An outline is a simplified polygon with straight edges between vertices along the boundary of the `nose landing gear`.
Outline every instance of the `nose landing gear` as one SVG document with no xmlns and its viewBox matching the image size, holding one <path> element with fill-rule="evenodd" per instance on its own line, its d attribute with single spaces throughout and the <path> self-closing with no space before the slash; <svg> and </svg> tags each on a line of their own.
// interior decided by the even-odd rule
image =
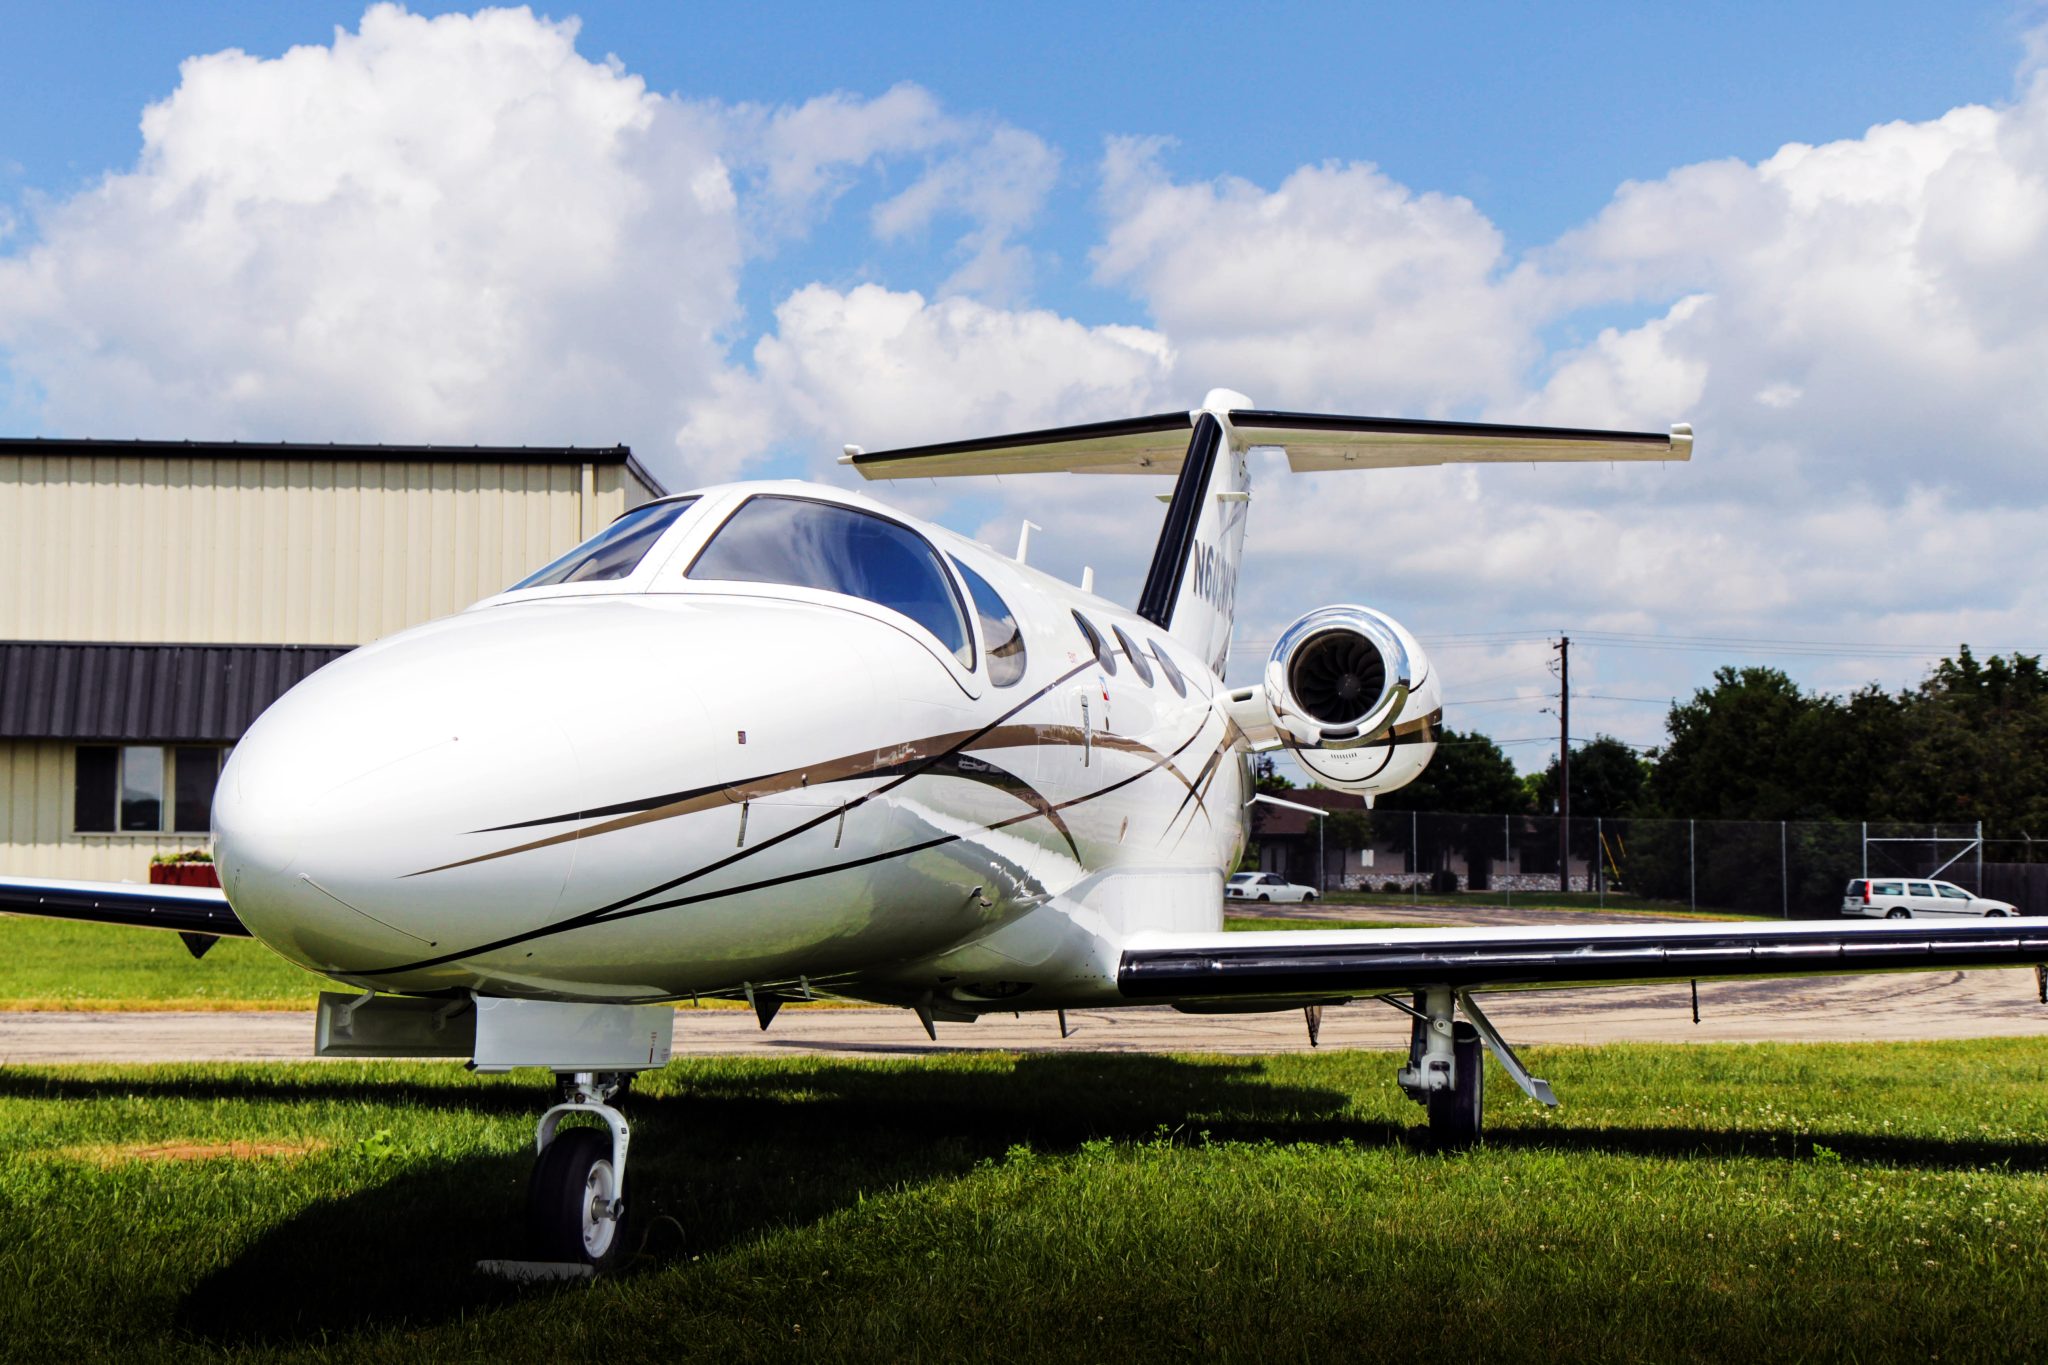
<svg viewBox="0 0 2048 1365">
<path fill-rule="evenodd" d="M 630 1074 L 577 1072 L 563 1075 L 563 1099 L 540 1116 L 536 1137 L 537 1158 L 529 1182 L 527 1208 L 529 1234 L 538 1260 L 587 1265 L 601 1271 L 618 1263 L 626 1238 L 625 1170 L 630 1130 L 624 1115 L 609 1103 L 629 1085 Z M 574 1113 L 589 1113 L 603 1120 L 608 1132 L 589 1127 L 560 1128 L 563 1118 Z"/>
</svg>

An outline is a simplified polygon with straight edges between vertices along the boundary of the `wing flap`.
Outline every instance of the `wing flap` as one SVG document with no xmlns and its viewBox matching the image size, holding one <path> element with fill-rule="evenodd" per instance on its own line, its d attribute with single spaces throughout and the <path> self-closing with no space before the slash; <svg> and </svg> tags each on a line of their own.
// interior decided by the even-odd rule
<svg viewBox="0 0 2048 1365">
<path fill-rule="evenodd" d="M 1463 989 L 1612 984 L 1673 980 L 2030 966 L 2048 962 L 2048 920 L 2017 926 L 2007 919 L 1968 923 L 1812 922 L 1519 929 L 1439 929 L 1142 936 L 1125 949 L 1118 976 L 1120 993 L 1138 1001 L 1321 998 L 1400 992 L 1445 985 Z"/>
<path fill-rule="evenodd" d="M 230 907 L 223 892 L 216 888 L 20 878 L 0 879 L 0 912 L 164 930 L 217 937 L 249 937 L 249 932 Z"/>
</svg>

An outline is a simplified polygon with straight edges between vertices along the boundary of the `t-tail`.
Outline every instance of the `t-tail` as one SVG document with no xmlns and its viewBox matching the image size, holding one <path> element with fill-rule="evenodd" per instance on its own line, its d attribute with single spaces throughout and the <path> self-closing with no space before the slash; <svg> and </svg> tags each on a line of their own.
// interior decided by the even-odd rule
<svg viewBox="0 0 2048 1365">
<path fill-rule="evenodd" d="M 1690 426 L 1643 432 L 1364 417 L 1258 409 L 1243 394 L 1218 389 L 1196 410 L 871 453 L 849 445 L 845 460 L 869 479 L 1060 472 L 1174 475 L 1175 481 L 1136 611 L 1207 661 L 1219 678 L 1226 672 L 1249 505 L 1248 454 L 1253 447 L 1282 448 L 1293 472 L 1512 462 L 1687 460 L 1693 443 Z M 1441 721 L 1441 686 L 1415 638 L 1390 618 L 1362 606 L 1332 605 L 1310 612 L 1283 631 L 1259 683 L 1231 690 L 1229 711 L 1253 748 L 1286 747 L 1324 784 L 1369 794 L 1410 781 L 1425 766 Z"/>
<path fill-rule="evenodd" d="M 1232 429 L 1230 411 L 1249 407 L 1249 400 L 1229 390 L 1214 390 L 1191 416 L 1192 428 L 1136 610 L 1203 658 L 1220 678 L 1227 667 L 1249 503 L 1248 446 Z"/>
</svg>

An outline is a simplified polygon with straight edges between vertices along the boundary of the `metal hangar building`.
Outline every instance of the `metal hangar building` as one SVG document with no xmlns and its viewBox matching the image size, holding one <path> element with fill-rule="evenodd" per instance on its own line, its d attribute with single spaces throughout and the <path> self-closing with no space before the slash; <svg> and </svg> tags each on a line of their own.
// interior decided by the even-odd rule
<svg viewBox="0 0 2048 1365">
<path fill-rule="evenodd" d="M 13 875 L 145 881 L 153 855 L 207 847 L 213 787 L 226 753 L 260 712 L 298 680 L 352 647 L 460 609 L 511 585 L 663 489 L 626 448 L 327 445 L 0 438 L 0 816 L 0 865 Z"/>
</svg>

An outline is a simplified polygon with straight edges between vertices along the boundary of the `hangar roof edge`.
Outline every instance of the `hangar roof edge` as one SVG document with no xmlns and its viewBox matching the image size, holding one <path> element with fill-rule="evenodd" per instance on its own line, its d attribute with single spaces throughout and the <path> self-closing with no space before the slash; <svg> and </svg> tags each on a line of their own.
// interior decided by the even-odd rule
<svg viewBox="0 0 2048 1365">
<path fill-rule="evenodd" d="M 630 446 L 516 446 L 126 439 L 114 438 L 0 437 L 0 457 L 47 456 L 156 458 L 195 457 L 264 460 L 411 461 L 461 463 L 542 463 L 622 465 L 658 497 L 668 491 L 634 456 Z"/>
</svg>

